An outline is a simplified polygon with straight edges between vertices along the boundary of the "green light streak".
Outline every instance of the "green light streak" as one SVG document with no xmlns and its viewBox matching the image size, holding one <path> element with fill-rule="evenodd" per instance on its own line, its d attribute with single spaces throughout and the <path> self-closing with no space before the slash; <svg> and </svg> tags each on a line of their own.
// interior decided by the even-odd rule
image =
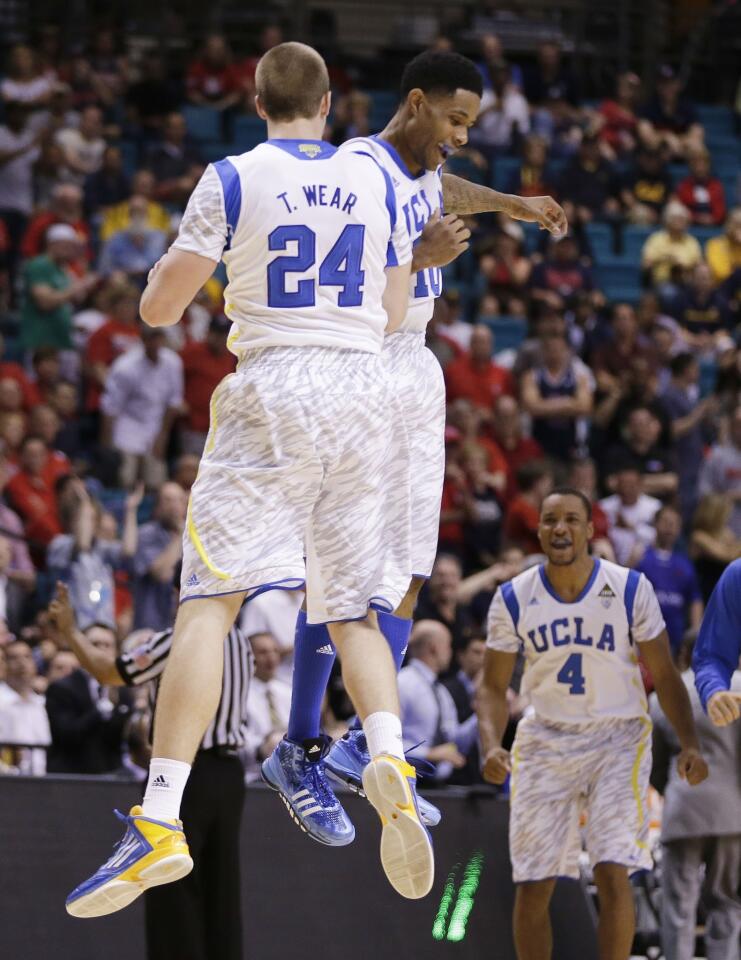
<svg viewBox="0 0 741 960">
<path fill-rule="evenodd" d="M 478 852 L 471 858 L 466 867 L 462 884 L 459 889 L 456 903 L 451 917 L 447 935 L 448 941 L 459 942 L 464 939 L 469 916 L 473 908 L 475 896 L 478 889 L 484 860 L 483 853 Z"/>
<path fill-rule="evenodd" d="M 448 917 L 455 895 L 456 879 L 456 875 L 460 865 L 455 864 L 447 879 L 438 909 L 433 925 L 432 932 L 433 939 L 440 941 L 445 939 Z"/>
</svg>

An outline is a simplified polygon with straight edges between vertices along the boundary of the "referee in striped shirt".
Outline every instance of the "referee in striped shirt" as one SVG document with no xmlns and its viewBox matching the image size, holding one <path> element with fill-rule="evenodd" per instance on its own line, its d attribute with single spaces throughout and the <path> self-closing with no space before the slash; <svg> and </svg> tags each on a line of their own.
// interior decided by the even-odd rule
<svg viewBox="0 0 741 960">
<path fill-rule="evenodd" d="M 252 660 L 249 642 L 235 624 L 225 640 L 223 685 L 218 709 L 203 738 L 185 790 L 181 812 L 195 866 L 192 872 L 178 882 L 149 889 L 145 895 L 146 938 L 148 960 L 242 960 L 239 836 L 245 790 L 243 766 L 237 752 L 246 745 L 247 700 Z M 104 685 L 141 685 L 153 680 L 152 709 L 159 679 L 164 670 L 172 646 L 172 629 L 154 633 L 148 639 L 115 658 L 98 650 L 77 629 L 67 589 L 61 582 L 48 611 L 60 634 L 76 654 L 83 668 Z"/>
</svg>

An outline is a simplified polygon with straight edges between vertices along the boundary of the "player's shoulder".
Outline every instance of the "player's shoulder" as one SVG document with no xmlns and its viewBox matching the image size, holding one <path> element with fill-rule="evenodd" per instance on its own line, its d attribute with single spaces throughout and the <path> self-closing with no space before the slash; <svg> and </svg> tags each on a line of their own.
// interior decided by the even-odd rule
<svg viewBox="0 0 741 960">
<path fill-rule="evenodd" d="M 636 581 L 643 575 L 638 571 L 625 567 L 615 562 L 600 558 L 601 559 L 595 561 L 598 565 L 594 582 L 594 588 L 599 592 L 602 584 L 607 584 L 611 586 L 618 586 L 622 592 L 625 590 L 629 579 Z"/>
<path fill-rule="evenodd" d="M 540 564 L 536 564 L 529 567 L 511 579 L 501 584 L 496 595 L 510 608 L 515 606 L 519 608 L 528 602 L 542 582 Z"/>
</svg>

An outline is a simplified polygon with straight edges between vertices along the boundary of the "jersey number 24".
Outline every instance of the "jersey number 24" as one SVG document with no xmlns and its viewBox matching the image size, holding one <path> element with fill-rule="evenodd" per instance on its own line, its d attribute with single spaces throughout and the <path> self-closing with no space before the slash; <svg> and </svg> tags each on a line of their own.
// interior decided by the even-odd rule
<svg viewBox="0 0 741 960">
<path fill-rule="evenodd" d="M 302 274 L 312 269 L 316 262 L 316 235 L 308 226 L 302 225 L 279 226 L 271 232 L 268 238 L 268 246 L 271 251 L 285 251 L 289 242 L 296 242 L 296 254 L 276 257 L 268 266 L 267 274 L 268 294 L 268 306 L 276 309 L 313 307 L 316 302 L 316 284 L 314 279 L 304 278 L 295 283 L 295 290 L 286 290 L 287 275 L 292 274 Z M 363 254 L 365 227 L 361 224 L 348 224 L 343 230 L 335 243 L 319 266 L 318 281 L 320 286 L 338 287 L 340 291 L 337 300 L 339 308 L 362 306 L 363 294 L 364 272 L 361 267 Z"/>
</svg>

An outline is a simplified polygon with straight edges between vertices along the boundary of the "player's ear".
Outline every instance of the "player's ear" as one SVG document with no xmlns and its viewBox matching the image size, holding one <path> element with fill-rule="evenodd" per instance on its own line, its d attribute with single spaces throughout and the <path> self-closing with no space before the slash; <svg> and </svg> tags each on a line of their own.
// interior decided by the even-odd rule
<svg viewBox="0 0 741 960">
<path fill-rule="evenodd" d="M 267 122 L 268 117 L 262 105 L 259 95 L 255 95 L 254 99 L 256 111 L 259 117 Z"/>
<path fill-rule="evenodd" d="M 416 116 L 425 100 L 425 93 L 419 88 L 414 88 L 409 93 L 407 97 L 407 103 L 412 114 Z"/>
<path fill-rule="evenodd" d="M 587 537 L 588 541 L 592 540 L 594 536 L 594 526 L 592 521 L 587 522 Z"/>
<path fill-rule="evenodd" d="M 331 91 L 327 91 L 322 98 L 319 113 L 321 117 L 326 119 L 330 113 L 332 96 Z"/>
</svg>

